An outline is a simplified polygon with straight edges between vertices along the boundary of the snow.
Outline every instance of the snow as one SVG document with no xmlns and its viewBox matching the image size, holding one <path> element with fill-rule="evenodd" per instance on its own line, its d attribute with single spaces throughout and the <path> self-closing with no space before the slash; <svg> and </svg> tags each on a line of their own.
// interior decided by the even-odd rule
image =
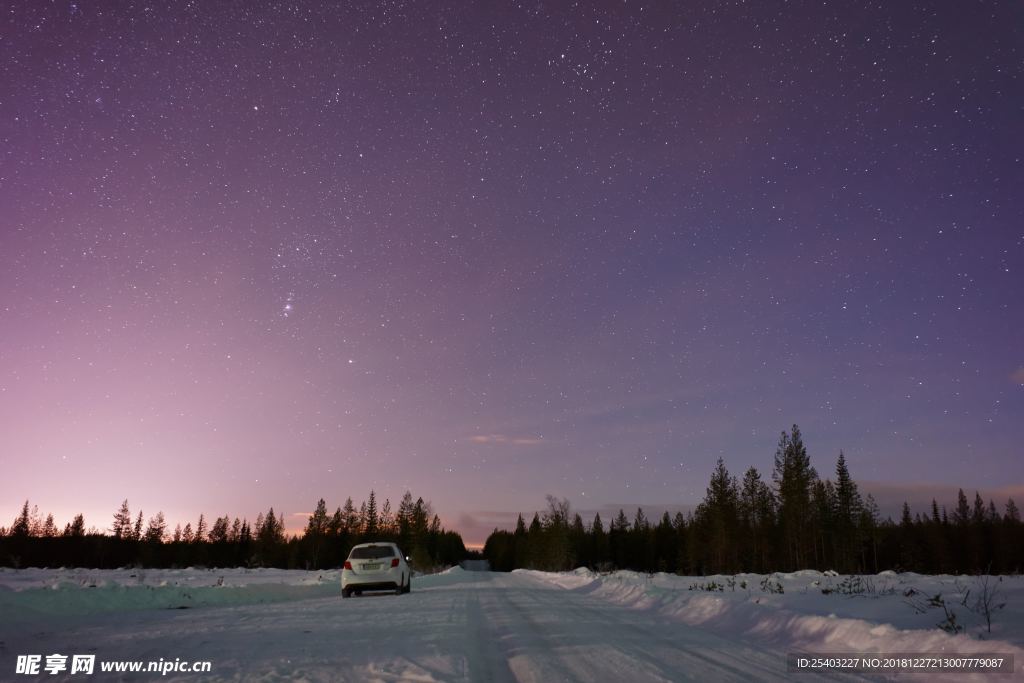
<svg viewBox="0 0 1024 683">
<path fill-rule="evenodd" d="M 991 635 L 971 608 L 980 590 L 976 578 L 887 573 L 857 579 L 808 571 L 789 574 L 694 577 L 626 572 L 600 576 L 585 569 L 556 574 L 521 570 L 512 574 L 453 570 L 414 579 L 411 595 L 374 595 L 342 601 L 338 571 L 233 570 L 0 569 L 0 679 L 35 680 L 14 674 L 18 654 L 95 654 L 99 661 L 210 660 L 212 673 L 172 673 L 159 679 L 201 681 L 571 681 L 792 680 L 786 669 L 786 652 L 913 653 L 1004 653 L 1015 657 L 1015 679 L 1024 667 L 1024 579 L 1018 576 L 991 579 L 1006 607 L 994 615 Z M 955 636 L 936 627 L 946 614 L 936 607 L 920 612 L 909 604 L 940 593 L 967 631 Z M 903 676 L 901 680 L 998 681 L 1008 676 L 950 673 Z M 799 680 L 900 680 L 896 677 L 800 673 Z M 760 587 L 765 578 L 782 586 L 784 593 L 767 592 Z M 130 679 L 129 674 L 95 673 L 98 680 Z M 47 680 L 80 680 L 84 675 L 38 675 Z M 864 589 L 850 596 L 834 591 L 840 586 Z"/>
</svg>

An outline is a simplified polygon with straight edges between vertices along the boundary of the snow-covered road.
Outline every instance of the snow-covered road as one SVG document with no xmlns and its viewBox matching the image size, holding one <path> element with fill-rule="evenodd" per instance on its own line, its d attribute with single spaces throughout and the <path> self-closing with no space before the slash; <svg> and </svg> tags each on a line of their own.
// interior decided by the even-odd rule
<svg viewBox="0 0 1024 683">
<path fill-rule="evenodd" d="M 211 673 L 150 674 L 38 675 L 44 680 L 321 681 L 538 681 L 780 681 L 794 678 L 786 672 L 785 654 L 660 616 L 655 612 L 616 605 L 589 593 L 585 586 L 571 591 L 525 573 L 457 572 L 418 579 L 410 596 L 370 595 L 344 601 L 328 584 L 312 599 L 185 609 L 144 609 L 68 615 L 40 614 L 4 615 L 0 633 L 0 679 L 32 680 L 34 676 L 12 676 L 17 654 L 96 654 L 96 662 L 120 660 L 208 660 L 213 664 Z M 800 674 L 800 681 L 821 680 L 812 674 Z M 847 675 L 829 680 L 858 680 Z"/>
</svg>

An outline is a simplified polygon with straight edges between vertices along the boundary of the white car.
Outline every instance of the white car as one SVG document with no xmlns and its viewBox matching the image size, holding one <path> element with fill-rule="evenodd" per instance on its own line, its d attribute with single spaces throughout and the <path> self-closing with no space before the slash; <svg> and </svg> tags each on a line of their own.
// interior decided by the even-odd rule
<svg viewBox="0 0 1024 683">
<path fill-rule="evenodd" d="M 396 595 L 411 592 L 411 570 L 407 559 L 395 543 L 387 542 L 362 543 L 354 546 L 345 562 L 341 577 L 342 594 L 343 598 L 349 598 L 353 593 L 360 594 L 364 591 L 394 591 Z"/>
</svg>

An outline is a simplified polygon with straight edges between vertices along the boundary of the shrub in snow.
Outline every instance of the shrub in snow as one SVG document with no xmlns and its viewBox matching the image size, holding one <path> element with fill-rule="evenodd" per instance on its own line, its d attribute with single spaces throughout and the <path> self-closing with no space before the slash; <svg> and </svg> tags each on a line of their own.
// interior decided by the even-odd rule
<svg viewBox="0 0 1024 683">
<path fill-rule="evenodd" d="M 998 583 L 1002 583 L 1002 577 L 998 577 L 998 582 L 991 575 L 984 575 L 976 577 L 976 586 L 978 594 L 973 610 L 985 619 L 988 633 L 991 633 L 992 614 L 1006 607 L 1006 602 L 998 602 L 999 590 Z"/>
</svg>

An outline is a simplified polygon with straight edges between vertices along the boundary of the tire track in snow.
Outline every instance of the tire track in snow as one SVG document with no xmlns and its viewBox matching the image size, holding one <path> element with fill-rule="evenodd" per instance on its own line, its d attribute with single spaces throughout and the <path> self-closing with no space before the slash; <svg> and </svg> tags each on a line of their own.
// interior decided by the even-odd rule
<svg viewBox="0 0 1024 683">
<path fill-rule="evenodd" d="M 582 681 L 609 680 L 653 681 L 790 681 L 782 653 L 766 650 L 676 622 L 669 621 L 647 611 L 630 609 L 520 575 L 504 575 L 501 607 L 513 608 L 543 643 L 549 658 L 555 658 L 563 675 L 555 680 Z M 800 680 L 871 680 L 863 677 L 803 674 Z M 548 660 L 549 669 L 555 665 Z"/>
</svg>

